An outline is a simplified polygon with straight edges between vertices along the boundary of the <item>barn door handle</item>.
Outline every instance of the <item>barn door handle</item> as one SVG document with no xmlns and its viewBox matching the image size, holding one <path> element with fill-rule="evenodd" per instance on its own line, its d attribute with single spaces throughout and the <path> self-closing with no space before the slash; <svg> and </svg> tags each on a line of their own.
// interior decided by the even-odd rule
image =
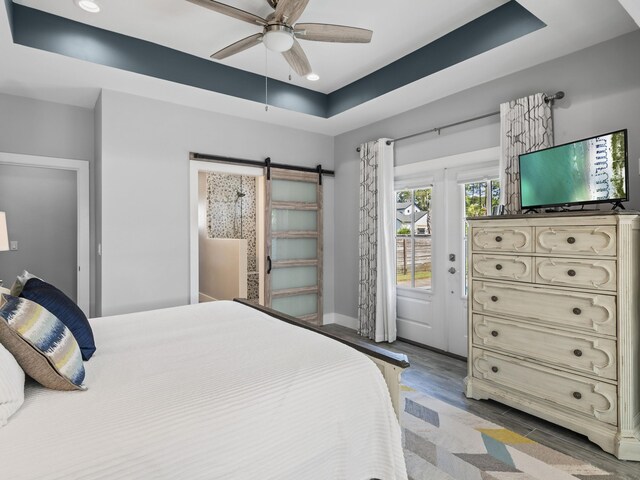
<svg viewBox="0 0 640 480">
<path fill-rule="evenodd" d="M 270 256 L 267 256 L 267 261 L 268 265 L 267 270 L 267 274 L 270 274 L 272 269 L 272 261 Z"/>
</svg>

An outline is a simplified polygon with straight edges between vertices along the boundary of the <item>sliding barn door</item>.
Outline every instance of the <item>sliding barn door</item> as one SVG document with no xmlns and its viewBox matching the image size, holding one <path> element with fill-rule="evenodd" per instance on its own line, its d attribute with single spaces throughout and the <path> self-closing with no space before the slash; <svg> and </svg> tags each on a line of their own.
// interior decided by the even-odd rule
<svg viewBox="0 0 640 480">
<path fill-rule="evenodd" d="M 315 173 L 286 170 L 271 168 L 266 187 L 266 209 L 265 224 L 266 253 L 265 300 L 266 306 L 317 325 L 322 324 L 322 187 L 319 175 Z"/>
</svg>

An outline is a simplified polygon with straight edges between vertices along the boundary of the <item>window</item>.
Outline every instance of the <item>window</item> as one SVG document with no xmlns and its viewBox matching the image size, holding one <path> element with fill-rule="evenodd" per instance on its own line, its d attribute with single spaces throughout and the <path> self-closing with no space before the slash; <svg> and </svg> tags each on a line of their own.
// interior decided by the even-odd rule
<svg viewBox="0 0 640 480">
<path fill-rule="evenodd" d="M 404 287 L 430 289 L 431 285 L 432 270 L 431 263 L 431 209 L 432 187 L 425 187 L 416 189 L 407 189 L 396 192 L 396 285 Z"/>
<path fill-rule="evenodd" d="M 498 179 L 493 180 L 468 183 L 464 184 L 465 198 L 465 217 L 480 216 L 491 215 L 491 208 L 499 206 L 500 194 L 500 184 Z"/>
<path fill-rule="evenodd" d="M 498 179 L 493 179 L 489 180 L 467 183 L 463 184 L 465 212 L 465 217 L 487 216 L 491 214 L 493 208 L 498 206 L 500 201 L 500 183 Z M 464 252 L 466 258 L 467 246 L 468 226 L 465 219 L 464 236 Z M 468 289 L 468 265 L 465 260 L 465 278 L 464 291 L 466 296 Z"/>
</svg>

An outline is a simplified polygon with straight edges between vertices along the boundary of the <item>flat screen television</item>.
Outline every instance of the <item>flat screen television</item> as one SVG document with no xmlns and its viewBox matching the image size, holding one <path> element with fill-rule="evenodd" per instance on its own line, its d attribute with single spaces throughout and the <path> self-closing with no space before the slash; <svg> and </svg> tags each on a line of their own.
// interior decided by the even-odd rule
<svg viewBox="0 0 640 480">
<path fill-rule="evenodd" d="M 612 203 L 617 204 L 628 199 L 627 129 L 625 129 L 525 154 L 519 155 L 521 202 L 522 209 L 592 204 L 597 203 Z"/>
</svg>

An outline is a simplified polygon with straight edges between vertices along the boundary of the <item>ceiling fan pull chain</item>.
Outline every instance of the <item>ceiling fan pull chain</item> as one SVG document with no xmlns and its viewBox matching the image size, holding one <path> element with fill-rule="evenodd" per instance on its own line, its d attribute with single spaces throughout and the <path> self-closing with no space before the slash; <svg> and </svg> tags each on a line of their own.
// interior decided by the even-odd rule
<svg viewBox="0 0 640 480">
<path fill-rule="evenodd" d="M 268 52 L 266 48 L 265 50 L 265 110 L 267 113 L 268 109 Z"/>
</svg>

